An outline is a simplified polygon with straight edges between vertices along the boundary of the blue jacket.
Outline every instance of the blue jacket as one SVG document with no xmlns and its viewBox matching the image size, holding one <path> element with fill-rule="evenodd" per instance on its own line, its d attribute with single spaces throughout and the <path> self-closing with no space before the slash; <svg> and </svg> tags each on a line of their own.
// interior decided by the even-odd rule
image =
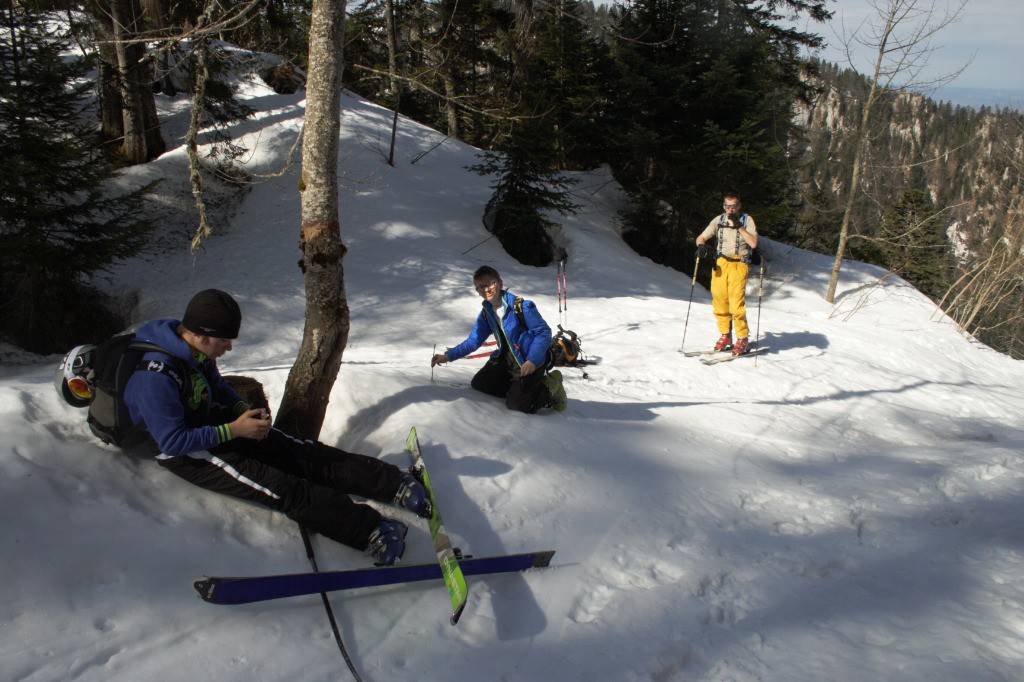
<svg viewBox="0 0 1024 682">
<path fill-rule="evenodd" d="M 136 333 L 136 338 L 156 344 L 184 363 L 190 371 L 190 391 L 184 403 L 176 382 L 166 374 L 148 371 L 135 371 L 127 383 L 124 400 L 134 423 L 143 425 L 157 443 L 164 454 L 173 457 L 210 449 L 232 438 L 227 425 L 249 407 L 221 376 L 214 360 L 206 357 L 194 358 L 188 344 L 176 334 L 176 330 L 180 322 L 176 320 L 156 320 L 143 325 Z M 161 353 L 149 352 L 143 358 L 167 362 L 169 357 Z"/>
<path fill-rule="evenodd" d="M 505 338 L 512 344 L 512 353 L 520 366 L 530 359 L 537 368 L 542 368 L 546 361 L 546 355 L 551 342 L 551 330 L 540 314 L 533 302 L 523 299 L 522 304 L 523 317 L 526 324 L 525 329 L 521 326 L 513 308 L 516 296 L 504 289 L 501 296 L 506 309 L 500 323 L 493 306 L 486 299 L 482 303 L 482 309 L 470 334 L 464 341 L 446 352 L 447 357 L 452 361 L 462 358 L 476 350 L 493 334 L 497 341 L 497 349 L 492 353 L 489 361 L 497 360 L 505 353 Z"/>
</svg>

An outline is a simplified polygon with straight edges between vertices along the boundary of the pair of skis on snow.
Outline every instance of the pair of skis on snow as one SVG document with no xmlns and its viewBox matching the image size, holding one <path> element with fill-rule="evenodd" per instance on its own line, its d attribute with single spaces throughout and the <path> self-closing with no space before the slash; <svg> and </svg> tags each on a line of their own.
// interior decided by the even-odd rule
<svg viewBox="0 0 1024 682">
<path fill-rule="evenodd" d="M 419 446 L 416 429 L 412 428 L 406 442 L 406 449 L 412 460 L 413 472 L 421 480 L 429 495 L 432 511 L 428 524 L 438 563 L 415 564 L 336 571 L 241 577 L 203 577 L 194 582 L 195 589 L 205 601 L 217 604 L 242 604 L 333 591 L 429 580 L 444 579 L 452 607 L 451 623 L 456 625 L 468 599 L 467 576 L 526 571 L 532 568 L 547 567 L 555 551 L 550 550 L 482 558 L 464 557 L 453 547 L 444 525 Z"/>
<path fill-rule="evenodd" d="M 767 352 L 768 347 L 758 347 L 740 355 L 732 355 L 731 350 L 725 350 L 719 351 L 712 349 L 689 351 L 679 351 L 688 357 L 700 357 L 700 361 L 706 365 L 712 365 L 730 361 Z"/>
</svg>

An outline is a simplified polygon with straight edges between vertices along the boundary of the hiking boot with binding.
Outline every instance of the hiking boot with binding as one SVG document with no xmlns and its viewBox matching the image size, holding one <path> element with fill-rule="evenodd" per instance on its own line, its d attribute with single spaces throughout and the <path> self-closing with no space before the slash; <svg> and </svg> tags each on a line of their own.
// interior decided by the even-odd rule
<svg viewBox="0 0 1024 682">
<path fill-rule="evenodd" d="M 750 352 L 749 344 L 747 338 L 743 338 L 741 339 L 737 339 L 732 350 L 732 354 L 735 356 L 746 354 Z"/>
<path fill-rule="evenodd" d="M 405 548 L 404 539 L 408 529 L 404 523 L 392 519 L 382 518 L 377 528 L 370 534 L 366 553 L 372 555 L 375 561 L 375 565 L 382 566 L 391 566 L 401 558 Z"/>
<path fill-rule="evenodd" d="M 714 351 L 726 351 L 732 349 L 733 347 L 731 336 L 730 334 L 724 334 L 720 336 L 720 337 L 714 347 Z"/>
<path fill-rule="evenodd" d="M 544 383 L 550 391 L 551 397 L 551 401 L 548 405 L 556 411 L 561 412 L 565 410 L 567 406 L 567 395 L 563 385 L 561 372 L 557 370 L 552 370 L 544 378 Z"/>
<path fill-rule="evenodd" d="M 400 473 L 400 482 L 394 500 L 395 505 L 406 509 L 422 518 L 429 518 L 433 515 L 428 493 L 420 481 L 409 471 L 403 469 Z"/>
</svg>

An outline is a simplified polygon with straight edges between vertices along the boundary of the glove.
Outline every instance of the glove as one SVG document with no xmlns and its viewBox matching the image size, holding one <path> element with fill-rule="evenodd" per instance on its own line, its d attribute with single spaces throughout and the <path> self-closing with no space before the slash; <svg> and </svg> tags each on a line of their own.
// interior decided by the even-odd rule
<svg viewBox="0 0 1024 682">
<path fill-rule="evenodd" d="M 707 244 L 702 243 L 697 245 L 697 258 L 701 260 L 706 260 L 710 258 L 712 254 L 710 249 Z"/>
</svg>

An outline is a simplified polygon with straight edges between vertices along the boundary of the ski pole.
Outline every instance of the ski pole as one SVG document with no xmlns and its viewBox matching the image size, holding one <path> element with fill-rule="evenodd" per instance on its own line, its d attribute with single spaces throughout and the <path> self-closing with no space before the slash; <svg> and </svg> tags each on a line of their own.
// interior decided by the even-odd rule
<svg viewBox="0 0 1024 682">
<path fill-rule="evenodd" d="M 680 351 L 684 350 L 685 342 L 685 338 L 688 325 L 688 319 L 692 302 L 696 279 L 700 260 L 699 254 L 696 259 L 694 269 L 689 298 L 684 324 L 684 328 Z"/>
<path fill-rule="evenodd" d="M 554 246 L 554 259 L 556 263 L 556 282 L 558 301 L 558 306 L 559 320 L 561 323 L 563 310 L 567 310 L 567 293 L 565 285 L 565 274 L 567 257 L 567 253 L 564 247 L 558 246 Z"/>
<path fill-rule="evenodd" d="M 326 591 L 320 593 L 331 628 L 344 660 L 353 677 L 356 682 L 363 682 L 361 677 L 351 658 L 343 639 L 330 601 Z M 304 525 L 299 524 L 301 536 L 314 573 L 320 573 L 308 530 Z"/>
<path fill-rule="evenodd" d="M 556 277 L 558 283 L 559 299 L 559 316 L 561 321 L 563 310 L 565 313 L 565 321 L 567 325 L 567 281 L 565 260 L 560 260 L 558 266 L 558 271 Z"/>
<path fill-rule="evenodd" d="M 490 356 L 493 352 L 492 350 L 488 350 L 483 352 L 473 354 L 466 356 L 466 359 L 472 359 Z M 497 344 L 497 341 L 488 341 L 483 344 L 483 346 L 493 346 Z"/>
<path fill-rule="evenodd" d="M 759 341 L 759 334 L 760 316 L 763 293 L 763 284 L 765 268 L 765 257 L 762 255 L 760 266 L 758 298 L 757 313 L 755 331 L 755 339 L 754 348 L 755 356 L 754 365 L 756 368 L 757 360 L 757 355 L 756 357 Z"/>
<path fill-rule="evenodd" d="M 562 296 L 561 273 L 561 261 L 556 262 L 556 283 L 558 302 L 558 308 L 559 318 L 561 318 L 562 310 Z"/>
<path fill-rule="evenodd" d="M 433 347 L 431 362 L 431 375 L 430 380 L 432 384 L 434 381 L 434 369 L 433 356 L 436 355 L 436 342 Z"/>
<path fill-rule="evenodd" d="M 567 317 L 568 304 L 567 283 L 567 267 L 565 261 L 563 261 L 562 268 L 562 280 L 563 302 L 563 307 L 566 313 L 566 319 Z"/>
</svg>

